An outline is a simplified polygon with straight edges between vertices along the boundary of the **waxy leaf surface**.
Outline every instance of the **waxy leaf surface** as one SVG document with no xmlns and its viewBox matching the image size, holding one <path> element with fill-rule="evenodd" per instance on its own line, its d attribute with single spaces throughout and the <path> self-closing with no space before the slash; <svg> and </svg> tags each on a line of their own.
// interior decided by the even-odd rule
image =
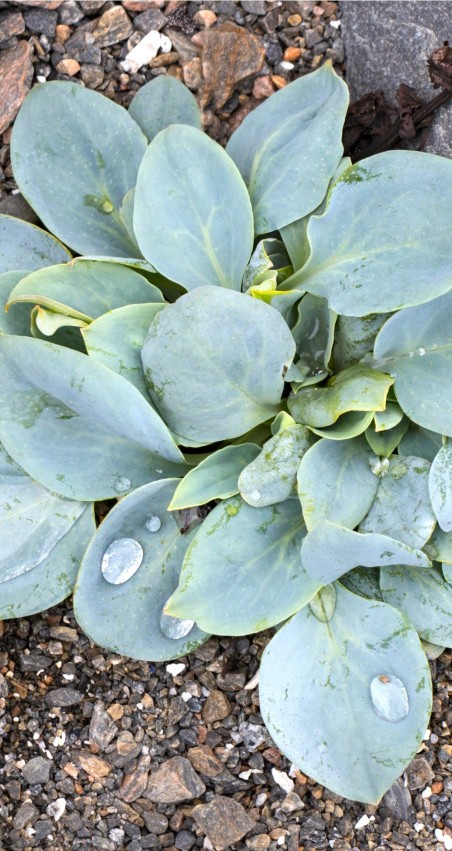
<svg viewBox="0 0 452 851">
<path fill-rule="evenodd" d="M 449 647 L 452 642 L 452 588 L 444 578 L 439 568 L 434 566 L 430 568 L 421 570 L 403 565 L 382 568 L 380 572 L 380 585 L 383 597 L 386 602 L 405 613 L 421 637 L 429 641 Z"/>
<path fill-rule="evenodd" d="M 316 209 L 326 193 L 329 182 L 339 163 L 343 151 L 341 139 L 343 122 L 348 104 L 348 90 L 328 62 L 324 67 L 312 74 L 302 77 L 264 102 L 259 109 L 249 114 L 232 136 L 227 146 L 227 151 L 237 165 L 248 187 L 254 210 L 256 234 L 269 233 L 301 218 Z"/>
<path fill-rule="evenodd" d="M 250 506 L 261 507 L 285 501 L 294 494 L 298 467 L 303 456 L 312 443 L 312 436 L 306 427 L 294 425 L 281 430 L 264 444 L 259 456 L 255 459 L 241 472 L 239 480 L 239 489 L 242 497 Z"/>
<path fill-rule="evenodd" d="M 116 497 L 146 482 L 183 470 L 183 459 L 164 423 L 136 389 L 125 379 L 83 354 L 42 341 L 24 337 L 0 336 L 0 438 L 6 449 L 31 477 L 56 493 L 72 498 L 86 501 Z"/>
<path fill-rule="evenodd" d="M 373 455 L 362 436 L 351 440 L 335 441 L 322 439 L 316 443 L 307 451 L 302 460 L 298 472 L 298 492 L 307 529 L 311 530 L 319 520 L 328 520 L 352 529 L 365 517 L 373 502 L 378 486 L 379 480 L 371 470 Z"/>
<path fill-rule="evenodd" d="M 293 397 L 288 400 L 288 409 L 297 422 L 318 428 L 323 428 L 336 422 L 341 415 L 350 412 L 371 411 L 384 410 L 388 391 L 393 381 L 389 375 L 369 369 L 363 365 L 359 364 L 345 370 L 329 380 L 326 387 L 303 388 Z"/>
<path fill-rule="evenodd" d="M 167 75 L 157 77 L 140 88 L 134 97 L 129 108 L 129 113 L 140 127 L 150 142 L 161 131 L 173 124 L 189 125 L 201 130 L 201 116 L 198 104 L 194 96 L 188 88 L 175 78 Z"/>
<path fill-rule="evenodd" d="M 185 557 L 178 588 L 167 606 L 168 613 L 180 617 L 192 617 L 203 629 L 223 635 L 244 635 L 265 629 L 282 621 L 310 601 L 322 584 L 309 577 L 300 562 L 299 552 L 301 540 L 306 532 L 297 500 L 291 500 L 263 508 L 252 508 L 239 497 L 234 497 L 217 506 L 207 517 L 198 531 Z"/>
<path fill-rule="evenodd" d="M 35 225 L 12 216 L 0 214 L 0 273 L 21 269 L 32 270 L 66 262 L 72 258 L 70 252 L 53 236 Z"/>
<path fill-rule="evenodd" d="M 164 275 L 189 290 L 205 285 L 213 285 L 240 290 L 242 278 L 252 250 L 253 236 L 253 222 L 251 206 L 245 185 L 235 165 L 220 146 L 200 130 L 182 125 L 174 125 L 158 134 L 148 148 L 139 171 L 135 195 L 134 228 L 142 254 Z"/>
<path fill-rule="evenodd" d="M 244 443 L 239 445 L 228 446 L 214 452 L 186 474 L 177 487 L 171 503 L 171 510 L 182 509 L 206 504 L 215 499 L 224 499 L 236 495 L 239 491 L 239 477 L 242 470 L 260 454 L 260 447 L 252 443 Z"/>
<path fill-rule="evenodd" d="M 206 640 L 207 636 L 195 625 L 185 638 L 171 640 L 161 631 L 160 622 L 164 606 L 177 584 L 183 557 L 193 535 L 182 535 L 173 515 L 166 510 L 178 482 L 173 479 L 145 485 L 124 498 L 112 510 L 100 526 L 85 555 L 78 576 L 74 599 L 74 604 L 77 620 L 90 638 L 100 645 L 123 655 L 145 660 L 160 661 L 184 655 Z M 135 574 L 122 584 L 112 584 L 105 579 L 102 572 L 102 562 L 106 549 L 119 538 L 134 541 L 143 549 L 143 560 Z M 154 531 L 150 519 L 160 520 L 160 526 Z M 127 570 L 127 554 L 124 555 L 124 570 Z"/>
<path fill-rule="evenodd" d="M 394 387 L 399 405 L 412 421 L 425 428 L 441 434 L 452 436 L 452 405 L 443 403 L 445 399 L 449 400 L 452 393 L 452 292 L 421 305 L 401 311 L 387 321 L 375 340 L 374 355 L 379 369 L 383 368 L 394 377 Z"/>
<path fill-rule="evenodd" d="M 449 443 L 442 447 L 433 461 L 430 472 L 429 487 L 431 501 L 434 513 L 442 530 L 446 532 L 452 532 L 452 447 Z"/>
<path fill-rule="evenodd" d="M 452 283 L 452 245 L 449 235 L 449 217 L 448 198 L 452 190 L 452 163 L 446 158 L 414 151 L 388 151 L 368 158 L 350 167 L 332 187 L 324 214 L 311 217 L 307 231 L 311 252 L 308 262 L 289 279 L 290 284 L 328 299 L 331 308 L 339 314 L 358 316 L 389 312 L 428 301 L 448 291 Z"/>
<path fill-rule="evenodd" d="M 164 309 L 165 305 L 160 303 L 150 304 L 130 304 L 111 311 L 101 316 L 84 329 L 83 338 L 89 355 L 105 366 L 120 374 L 134 385 L 149 402 L 150 397 L 145 383 L 141 355 L 141 350 L 147 335 L 150 324 L 160 310 Z"/>
<path fill-rule="evenodd" d="M 23 194 L 49 230 L 80 254 L 111 254 L 122 257 L 133 257 L 136 253 L 136 246 L 130 237 L 119 215 L 119 209 L 126 193 L 135 185 L 139 166 L 146 149 L 147 140 L 138 126 L 123 108 L 101 94 L 67 81 L 56 81 L 48 84 L 36 86 L 30 93 L 16 118 L 12 140 L 11 155 L 15 178 Z M 68 155 L 68 139 L 73 141 Z"/>
<path fill-rule="evenodd" d="M 381 533 L 364 533 L 352 531 L 338 524 L 334 524 L 326 520 L 320 520 L 303 540 L 301 551 L 302 562 L 309 575 L 325 584 L 332 582 L 359 565 L 365 567 L 388 566 L 400 563 L 417 567 L 429 567 L 430 561 L 421 550 L 410 547 L 395 539 Z"/>
<path fill-rule="evenodd" d="M 160 312 L 152 324 L 142 352 L 146 381 L 153 401 L 168 426 L 181 442 L 196 441 L 201 445 L 239 436 L 277 413 L 284 386 L 284 374 L 294 355 L 295 344 L 286 323 L 274 309 L 246 295 L 215 287 L 202 287 L 182 297 Z"/>
<path fill-rule="evenodd" d="M 376 804 L 415 755 L 425 733 L 431 709 L 431 681 L 428 663 L 415 630 L 405 616 L 387 604 L 363 599 L 338 586 L 335 612 L 327 624 L 318 620 L 309 606 L 302 610 L 277 633 L 264 652 L 260 670 L 260 702 L 263 718 L 275 743 L 301 770 L 340 796 Z M 393 721 L 376 713 L 371 696 L 371 683 L 379 687 L 380 711 Z"/>
</svg>

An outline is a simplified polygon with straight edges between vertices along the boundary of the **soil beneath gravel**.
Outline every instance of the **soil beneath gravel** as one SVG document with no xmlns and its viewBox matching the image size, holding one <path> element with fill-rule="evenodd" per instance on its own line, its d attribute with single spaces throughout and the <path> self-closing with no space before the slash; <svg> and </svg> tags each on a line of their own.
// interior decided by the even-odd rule
<svg viewBox="0 0 452 851">
<path fill-rule="evenodd" d="M 174 663 L 154 665 L 122 658 L 94 646 L 76 626 L 69 601 L 43 614 L 0 624 L 0 754 L 0 849 L 95 849 L 139 851 L 146 848 L 190 849 L 220 847 L 275 851 L 412 849 L 439 851 L 452 847 L 451 653 L 445 652 L 432 666 L 435 694 L 431 724 L 417 758 L 376 808 L 343 800 L 295 769 L 277 750 L 263 726 L 255 677 L 269 633 L 236 640 L 212 639 L 190 656 Z M 169 72 L 190 86 L 202 105 L 205 130 L 222 144 L 251 108 L 296 77 L 320 66 L 329 57 L 339 73 L 345 73 L 338 4 L 334 2 L 167 2 L 102 2 L 98 0 L 13 3 L 0 2 L 0 211 L 35 218 L 15 187 L 9 157 L 11 123 L 30 85 L 52 79 L 73 79 L 127 106 L 137 89 L 156 75 Z M 155 57 L 154 64 L 131 74 L 121 63 L 146 33 L 154 29 L 169 37 L 172 49 Z M 230 63 L 231 36 L 238 52 L 238 62 Z"/>
</svg>

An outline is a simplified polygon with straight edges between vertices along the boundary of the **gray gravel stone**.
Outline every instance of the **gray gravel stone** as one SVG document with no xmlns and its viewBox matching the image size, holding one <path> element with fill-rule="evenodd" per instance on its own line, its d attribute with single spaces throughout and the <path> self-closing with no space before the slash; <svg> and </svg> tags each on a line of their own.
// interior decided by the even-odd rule
<svg viewBox="0 0 452 851">
<path fill-rule="evenodd" d="M 25 801 L 18 810 L 14 818 L 13 825 L 16 830 L 21 830 L 28 824 L 29 824 L 37 819 L 39 815 L 39 811 L 35 805 L 30 801 Z"/>
<path fill-rule="evenodd" d="M 45 696 L 45 700 L 48 706 L 61 707 L 68 707 L 79 703 L 83 700 L 83 695 L 74 689 L 69 687 L 63 687 L 49 691 Z"/>
<path fill-rule="evenodd" d="M 360 2 L 356 0 L 343 0 L 340 5 L 347 64 L 347 83 L 355 99 L 372 90 L 383 89 L 387 97 L 393 102 L 396 89 L 401 82 L 414 87 L 421 96 L 430 99 L 437 93 L 429 81 L 427 60 L 434 49 L 440 47 L 451 35 L 450 13 L 452 4 L 446 0 L 427 2 L 423 0 L 381 0 L 377 2 Z M 428 132 L 428 138 L 424 150 L 452 158 L 452 102 L 439 109 Z"/>
<path fill-rule="evenodd" d="M 23 768 L 23 775 L 25 780 L 29 785 L 44 784 L 49 780 L 50 772 L 52 765 L 51 761 L 43 757 L 37 756 L 28 761 Z"/>
<path fill-rule="evenodd" d="M 106 711 L 103 701 L 97 701 L 94 706 L 93 712 L 90 723 L 89 732 L 89 740 L 98 746 L 100 751 L 104 751 L 117 733 L 118 729 L 114 721 Z"/>
</svg>

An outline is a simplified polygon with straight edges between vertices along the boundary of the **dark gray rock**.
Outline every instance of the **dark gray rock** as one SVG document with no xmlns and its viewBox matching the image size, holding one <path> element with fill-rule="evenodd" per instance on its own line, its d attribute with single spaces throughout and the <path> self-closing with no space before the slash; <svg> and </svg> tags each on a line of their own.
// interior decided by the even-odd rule
<svg viewBox="0 0 452 851">
<path fill-rule="evenodd" d="M 158 8 L 152 8 L 137 15 L 133 22 L 134 29 L 146 33 L 155 30 L 160 31 L 166 23 L 168 19 Z"/>
<path fill-rule="evenodd" d="M 70 687 L 62 687 L 49 691 L 45 696 L 46 705 L 53 707 L 67 707 L 78 704 L 82 701 L 83 697 L 81 693 Z"/>
<path fill-rule="evenodd" d="M 49 37 L 54 37 L 58 17 L 58 13 L 55 11 L 49 10 L 42 8 L 37 8 L 35 9 L 30 9 L 24 13 L 24 19 L 26 27 L 30 32 L 38 34 L 44 34 Z"/>
<path fill-rule="evenodd" d="M 14 818 L 13 825 L 16 830 L 20 830 L 37 819 L 39 815 L 39 811 L 35 805 L 30 801 L 25 801 L 18 810 Z"/>
<path fill-rule="evenodd" d="M 31 654 L 20 653 L 19 658 L 19 664 L 21 672 L 37 672 L 44 668 L 50 667 L 53 663 L 52 658 L 38 653 L 29 653 Z M 20 214 L 20 209 L 27 213 L 28 204 L 22 196 L 16 195 L 2 201 L 0 208 L 1 213 L 15 216 L 32 222 L 37 220 Z M 13 199 L 21 199 L 16 201 Z"/>
<path fill-rule="evenodd" d="M 97 701 L 94 706 L 93 712 L 90 723 L 89 732 L 89 737 L 90 741 L 97 745 L 100 751 L 104 751 L 116 734 L 118 729 L 114 721 L 106 711 L 103 701 Z"/>
<path fill-rule="evenodd" d="M 407 779 L 410 790 L 414 790 L 423 789 L 426 785 L 432 781 L 435 775 L 425 757 L 421 756 L 416 756 L 407 768 Z"/>
<path fill-rule="evenodd" d="M 381 0 L 377 2 L 360 2 L 356 0 L 343 0 L 340 5 L 347 64 L 347 81 L 354 99 L 372 90 L 383 89 L 388 98 L 393 102 L 396 89 L 401 82 L 415 88 L 419 94 L 427 99 L 432 98 L 437 92 L 430 83 L 426 61 L 434 49 L 440 47 L 451 36 L 450 17 L 451 4 L 445 0 L 440 0 L 434 3 L 423 0 Z M 452 102 L 439 109 L 428 132 L 428 138 L 424 150 L 452 158 Z"/>
<path fill-rule="evenodd" d="M 398 779 L 385 794 L 382 800 L 382 806 L 386 808 L 394 819 L 398 821 L 409 821 L 413 812 L 411 795 L 409 789 L 405 787 L 402 779 Z"/>
<path fill-rule="evenodd" d="M 249 816 L 242 805 L 233 799 L 216 795 L 209 803 L 196 806 L 192 811 L 191 816 L 206 834 L 216 849 L 225 849 L 236 843 L 254 827 L 255 823 Z"/>
<path fill-rule="evenodd" d="M 49 780 L 50 772 L 52 765 L 51 761 L 41 756 L 37 756 L 28 761 L 23 768 L 23 775 L 25 780 L 29 785 L 44 784 Z"/>
<path fill-rule="evenodd" d="M 1 674 L 0 675 L 0 698 L 6 698 L 8 694 L 9 689 L 8 686 L 8 682 L 6 678 Z"/>
</svg>

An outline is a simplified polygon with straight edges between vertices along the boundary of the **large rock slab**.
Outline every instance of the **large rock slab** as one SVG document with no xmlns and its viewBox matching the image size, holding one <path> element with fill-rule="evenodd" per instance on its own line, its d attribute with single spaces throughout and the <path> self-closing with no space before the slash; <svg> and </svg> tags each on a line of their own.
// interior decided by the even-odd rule
<svg viewBox="0 0 452 851">
<path fill-rule="evenodd" d="M 381 0 L 377 2 L 362 2 L 358 0 L 342 0 L 340 5 L 343 35 L 345 43 L 347 68 L 346 77 L 353 100 L 372 90 L 383 89 L 389 100 L 394 101 L 395 91 L 401 82 L 413 87 L 422 97 L 429 99 L 439 92 L 430 83 L 426 60 L 436 48 L 441 47 L 451 34 L 450 22 L 451 4 L 448 0 L 433 3 L 422 0 Z M 438 110 L 428 132 L 427 141 L 424 150 L 452 158 L 452 101 Z"/>
</svg>

